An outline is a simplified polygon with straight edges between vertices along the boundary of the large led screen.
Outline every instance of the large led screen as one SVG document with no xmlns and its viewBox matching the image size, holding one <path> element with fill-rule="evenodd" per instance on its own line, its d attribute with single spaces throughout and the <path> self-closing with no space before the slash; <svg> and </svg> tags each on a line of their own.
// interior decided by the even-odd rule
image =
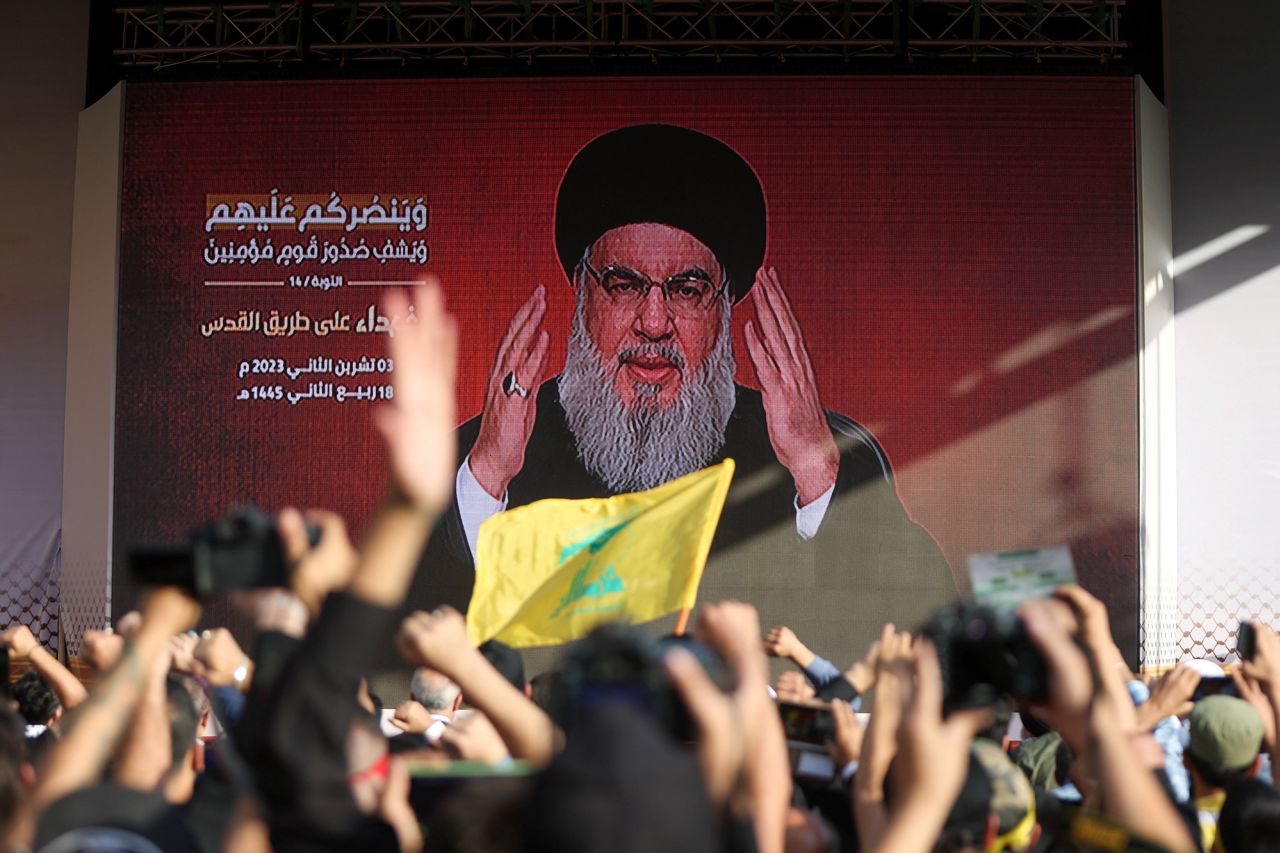
<svg viewBox="0 0 1280 853">
<path fill-rule="evenodd" d="M 461 446 L 455 503 L 430 540 L 412 594 L 414 604 L 467 603 L 477 525 L 492 513 L 547 497 L 593 497 L 647 488 L 731 455 L 738 465 L 699 598 L 734 596 L 757 605 L 766 624 L 786 623 L 833 660 L 850 658 L 886 619 L 914 626 L 937 604 L 967 590 L 969 554 L 1069 545 L 1079 578 L 1110 603 L 1121 646 L 1136 651 L 1138 508 L 1133 111 L 1131 81 L 1121 78 L 793 78 L 523 79 L 132 85 L 127 91 L 118 330 L 114 608 L 128 607 L 134 594 L 121 556 L 132 542 L 172 538 L 237 502 L 324 507 L 343 513 L 358 536 L 387 486 L 372 410 L 392 392 L 387 340 L 408 318 L 384 314 L 378 295 L 430 272 L 440 276 L 461 326 L 463 349 L 458 389 Z"/>
</svg>

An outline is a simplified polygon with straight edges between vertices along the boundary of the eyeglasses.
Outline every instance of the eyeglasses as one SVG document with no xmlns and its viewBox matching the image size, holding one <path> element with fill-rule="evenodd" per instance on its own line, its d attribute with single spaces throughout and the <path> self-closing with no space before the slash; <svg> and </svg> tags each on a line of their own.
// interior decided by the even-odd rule
<svg viewBox="0 0 1280 853">
<path fill-rule="evenodd" d="M 638 309 L 647 298 L 651 288 L 659 287 L 670 310 L 676 315 L 689 316 L 704 313 L 710 308 L 716 298 L 724 292 L 724 286 L 717 287 L 708 274 L 700 270 L 690 270 L 671 276 L 660 283 L 645 275 L 624 266 L 610 265 L 599 271 L 595 270 L 584 256 L 579 265 L 599 284 L 612 303 L 622 308 L 633 310 Z"/>
</svg>

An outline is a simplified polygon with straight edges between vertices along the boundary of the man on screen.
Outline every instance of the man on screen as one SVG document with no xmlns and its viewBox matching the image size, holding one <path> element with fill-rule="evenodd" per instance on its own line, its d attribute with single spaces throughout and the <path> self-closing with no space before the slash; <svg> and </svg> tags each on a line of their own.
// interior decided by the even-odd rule
<svg viewBox="0 0 1280 853">
<path fill-rule="evenodd" d="M 731 456 L 738 465 L 703 581 L 704 596 L 713 590 L 748 598 L 779 618 L 789 612 L 811 626 L 817 618 L 845 642 L 860 641 L 886 619 L 915 620 L 955 593 L 950 571 L 932 539 L 909 519 L 896 495 L 888 459 L 870 432 L 849 418 L 824 410 L 802 335 L 775 269 L 762 267 L 766 237 L 765 203 L 759 179 L 738 153 L 712 137 L 672 125 L 629 126 L 597 137 L 577 154 L 561 182 L 556 207 L 556 250 L 577 297 L 564 370 L 555 380 L 542 383 L 548 347 L 544 288 L 538 287 L 513 318 L 490 371 L 483 413 L 460 427 L 455 502 L 430 541 L 423 565 L 434 593 L 447 600 L 466 603 L 480 522 L 499 511 L 549 497 L 586 498 L 649 489 Z M 750 292 L 755 311 L 745 328 L 746 346 L 761 390 L 736 385 L 731 309 Z M 847 606 L 823 615 L 810 599 L 806 614 L 794 613 L 776 590 L 801 590 Z"/>
</svg>

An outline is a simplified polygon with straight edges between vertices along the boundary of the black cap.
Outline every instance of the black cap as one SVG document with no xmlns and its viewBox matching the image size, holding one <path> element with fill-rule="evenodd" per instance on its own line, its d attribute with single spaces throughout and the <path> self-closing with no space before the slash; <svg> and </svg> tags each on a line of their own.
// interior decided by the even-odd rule
<svg viewBox="0 0 1280 853">
<path fill-rule="evenodd" d="M 519 691 L 524 691 L 526 685 L 523 661 L 519 652 L 513 648 L 497 640 L 490 640 L 480 645 L 479 650 L 484 658 L 510 683 Z"/>
<path fill-rule="evenodd" d="M 765 203 L 761 184 L 753 169 L 738 153 L 718 139 L 696 131 L 671 125 L 649 124 L 624 127 L 596 137 L 577 153 L 561 181 L 556 204 L 556 244 L 559 258 L 569 281 L 585 251 L 605 232 L 624 225 L 648 222 L 664 224 L 685 231 L 710 248 L 728 272 L 735 302 L 747 294 L 764 257 L 767 236 Z"/>
</svg>

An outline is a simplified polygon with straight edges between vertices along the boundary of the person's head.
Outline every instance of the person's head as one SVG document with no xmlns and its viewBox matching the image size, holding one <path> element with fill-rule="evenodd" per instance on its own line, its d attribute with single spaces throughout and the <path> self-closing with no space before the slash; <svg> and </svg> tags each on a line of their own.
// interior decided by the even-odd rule
<svg viewBox="0 0 1280 853">
<path fill-rule="evenodd" d="M 61 717 L 62 709 L 56 693 L 44 678 L 38 672 L 28 671 L 13 685 L 13 696 L 17 703 L 18 710 L 28 725 L 46 726 L 51 725 Z"/>
<path fill-rule="evenodd" d="M 1026 849 L 1035 843 L 1039 835 L 1034 792 L 1029 781 L 996 743 L 977 738 L 972 744 L 966 778 L 953 803 L 934 847 L 935 853 L 960 853 L 964 851 L 1013 851 Z M 886 798 L 891 805 L 901 798 L 902 792 L 893 789 L 891 772 L 886 788 Z"/>
<path fill-rule="evenodd" d="M 556 214 L 557 250 L 577 297 L 565 368 L 559 382 L 560 398 L 582 462 L 614 491 L 648 489 L 707 464 L 723 444 L 725 427 L 735 404 L 734 362 L 730 325 L 732 303 L 748 291 L 765 250 L 764 196 L 754 171 L 739 154 L 720 141 L 688 129 L 664 125 L 643 125 L 619 129 L 594 139 L 575 156 L 560 186 Z"/>
<path fill-rule="evenodd" d="M 630 853 L 634 851 L 707 851 L 721 848 L 721 826 L 692 752 L 666 732 L 653 715 L 631 701 L 602 697 L 582 710 L 572 729 L 566 731 L 566 745 L 538 777 L 530 792 L 521 828 L 526 850 L 559 850 L 563 853 Z"/>
<path fill-rule="evenodd" d="M 639 222 L 612 228 L 593 242 L 579 263 L 576 279 L 581 327 L 606 368 L 612 389 L 625 409 L 668 409 L 675 405 L 683 387 L 699 375 L 707 360 L 724 348 L 726 319 L 730 311 L 727 273 L 713 251 L 689 232 L 656 222 Z"/>
<path fill-rule="evenodd" d="M 184 802 L 189 799 L 193 790 L 198 767 L 203 761 L 203 748 L 197 739 L 203 723 L 203 713 L 193 695 L 200 688 L 188 679 L 171 674 L 166 680 L 166 690 L 171 742 L 171 765 L 166 780 L 164 793 L 172 802 Z"/>
<path fill-rule="evenodd" d="M 34 772 L 30 763 L 22 718 L 6 705 L 0 704 L 0 839 L 5 838 L 12 823 L 18 813 L 27 789 L 34 781 Z"/>
<path fill-rule="evenodd" d="M 530 699 L 541 709 L 549 714 L 557 701 L 558 694 L 561 689 L 562 677 L 560 671 L 556 669 L 551 669 L 538 674 L 529 682 L 530 692 Z"/>
<path fill-rule="evenodd" d="M 1184 755 L 1184 761 L 1193 779 L 1202 790 L 1224 790 L 1253 775 L 1257 767 L 1263 736 L 1263 723 L 1257 710 L 1245 700 L 1225 695 L 1213 695 L 1198 701 L 1189 716 L 1189 742 Z"/>
<path fill-rule="evenodd" d="M 577 300 L 559 392 L 582 462 L 616 492 L 650 489 L 708 464 L 723 444 L 725 427 L 735 405 L 734 362 L 730 329 L 730 306 L 722 267 L 708 248 L 686 232 L 656 223 L 636 223 L 615 228 L 600 237 L 583 258 L 576 276 Z"/>
<path fill-rule="evenodd" d="M 523 660 L 519 652 L 515 649 L 497 640 L 489 640 L 479 646 L 479 650 L 483 657 L 511 684 L 528 697 L 531 693 L 531 689 L 526 681 Z"/>
<path fill-rule="evenodd" d="M 1270 785 L 1259 780 L 1247 780 L 1232 787 L 1228 792 L 1218 819 L 1218 839 L 1225 853 L 1262 853 L 1275 850 L 1277 841 L 1280 837 L 1280 792 Z"/>
<path fill-rule="evenodd" d="M 411 698 L 425 707 L 429 712 L 451 718 L 460 706 L 462 701 L 461 691 L 458 685 L 442 674 L 434 670 L 426 668 L 418 668 L 413 674 L 410 691 Z"/>
</svg>

